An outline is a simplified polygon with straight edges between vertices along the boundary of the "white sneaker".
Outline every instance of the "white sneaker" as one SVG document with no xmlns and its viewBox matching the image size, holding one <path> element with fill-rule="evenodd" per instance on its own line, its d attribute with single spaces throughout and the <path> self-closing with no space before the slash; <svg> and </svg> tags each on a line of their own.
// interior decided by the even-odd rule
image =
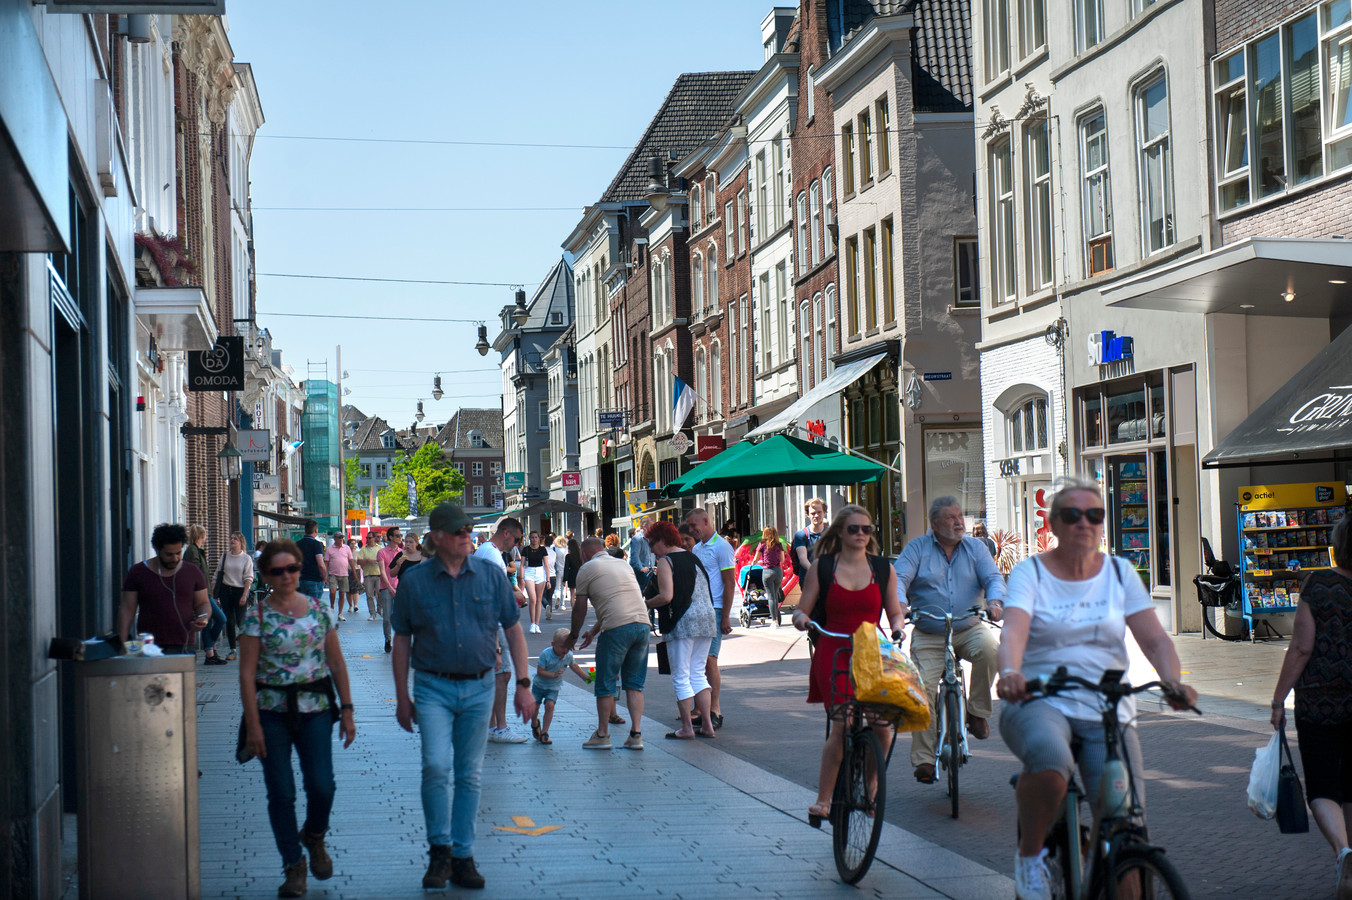
<svg viewBox="0 0 1352 900">
<path fill-rule="evenodd" d="M 1352 849 L 1343 848 L 1338 855 L 1335 865 L 1335 900 L 1350 900 L 1352 896 Z"/>
<path fill-rule="evenodd" d="M 500 729 L 490 729 L 489 734 L 489 741 L 499 743 L 525 743 L 528 739 L 524 736 L 517 734 L 508 727 Z"/>
<path fill-rule="evenodd" d="M 1015 859 L 1015 880 L 1017 900 L 1051 900 L 1050 883 L 1050 876 L 1044 861 L 1047 852 L 1045 848 L 1035 857 L 1023 857 L 1016 850 Z"/>
</svg>

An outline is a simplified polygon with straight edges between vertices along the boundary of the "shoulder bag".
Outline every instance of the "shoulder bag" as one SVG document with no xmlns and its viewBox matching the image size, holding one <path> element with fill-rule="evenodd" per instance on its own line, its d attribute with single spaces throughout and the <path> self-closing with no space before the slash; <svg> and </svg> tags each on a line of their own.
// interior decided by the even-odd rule
<svg viewBox="0 0 1352 900">
<path fill-rule="evenodd" d="M 1309 832 L 1308 814 L 1301 782 L 1296 772 L 1285 734 L 1284 728 L 1280 733 L 1283 760 L 1281 765 L 1278 783 L 1276 817 L 1280 832 L 1284 834 L 1300 834 Z"/>
</svg>

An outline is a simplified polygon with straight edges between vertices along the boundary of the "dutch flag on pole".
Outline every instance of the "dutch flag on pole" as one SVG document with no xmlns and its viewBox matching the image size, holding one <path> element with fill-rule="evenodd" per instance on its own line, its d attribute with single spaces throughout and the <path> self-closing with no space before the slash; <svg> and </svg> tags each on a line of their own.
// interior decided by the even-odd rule
<svg viewBox="0 0 1352 900">
<path fill-rule="evenodd" d="M 673 429 L 679 429 L 683 427 L 685 421 L 690 414 L 695 404 L 696 398 L 696 392 L 679 377 L 675 377 L 673 400 Z"/>
</svg>

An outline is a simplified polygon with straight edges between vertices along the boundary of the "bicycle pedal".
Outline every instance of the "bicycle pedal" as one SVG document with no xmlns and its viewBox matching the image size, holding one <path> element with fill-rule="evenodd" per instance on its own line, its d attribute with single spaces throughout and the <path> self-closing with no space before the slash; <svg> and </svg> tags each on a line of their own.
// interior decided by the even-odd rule
<svg viewBox="0 0 1352 900">
<path fill-rule="evenodd" d="M 822 820 L 822 817 L 814 815 L 808 815 L 808 821 L 809 825 L 814 828 L 820 829 Z"/>
</svg>

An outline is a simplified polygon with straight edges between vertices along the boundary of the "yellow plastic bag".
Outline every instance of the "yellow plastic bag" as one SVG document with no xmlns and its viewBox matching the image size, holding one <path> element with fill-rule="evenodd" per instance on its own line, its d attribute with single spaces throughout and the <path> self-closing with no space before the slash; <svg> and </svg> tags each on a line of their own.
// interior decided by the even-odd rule
<svg viewBox="0 0 1352 900">
<path fill-rule="evenodd" d="M 899 708 L 903 714 L 897 730 L 902 732 L 924 730 L 930 726 L 930 710 L 920 673 L 910 658 L 874 624 L 866 622 L 861 624 L 853 636 L 852 673 L 855 685 L 855 696 L 861 702 L 882 704 Z"/>
</svg>

